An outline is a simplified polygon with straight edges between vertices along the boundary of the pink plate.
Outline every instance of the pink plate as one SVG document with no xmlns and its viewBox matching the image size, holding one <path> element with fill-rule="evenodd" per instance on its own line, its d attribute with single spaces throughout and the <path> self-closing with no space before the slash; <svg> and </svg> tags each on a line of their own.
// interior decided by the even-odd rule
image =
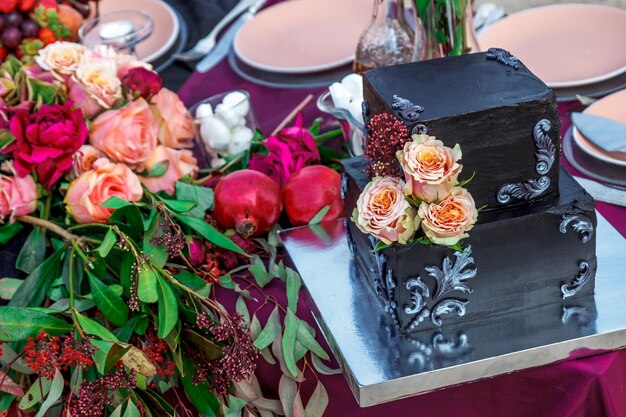
<svg viewBox="0 0 626 417">
<path fill-rule="evenodd" d="M 626 89 L 612 94 L 594 103 L 586 109 L 583 113 L 600 116 L 615 120 L 626 124 Z M 575 141 L 583 151 L 596 158 L 606 162 L 622 166 L 626 166 L 626 153 L 618 152 L 608 152 L 597 146 L 584 136 L 574 127 L 573 133 L 573 137 Z"/>
<path fill-rule="evenodd" d="M 626 11 L 611 7 L 588 4 L 560 4 L 529 9 L 511 15 L 487 27 L 479 36 L 479 42 L 483 52 L 492 47 L 499 47 L 507 50 L 519 58 L 541 79 L 550 87 L 556 88 L 580 86 L 609 79 L 626 71 Z"/>
<path fill-rule="evenodd" d="M 234 45 L 235 54 L 246 64 L 265 71 L 287 73 L 305 73 L 326 70 L 346 64 L 353 60 L 359 37 L 369 21 L 372 10 L 372 0 L 292 0 L 279 3 L 260 12 L 257 16 L 242 27 L 235 38 Z"/>
<path fill-rule="evenodd" d="M 136 47 L 136 54 L 139 59 L 148 62 L 156 60 L 170 49 L 178 36 L 179 28 L 179 22 L 176 14 L 172 8 L 167 4 L 160 0 L 108 0 L 100 2 L 100 14 L 131 9 L 141 10 L 149 14 L 152 18 L 154 22 L 154 30 L 150 36 Z"/>
</svg>

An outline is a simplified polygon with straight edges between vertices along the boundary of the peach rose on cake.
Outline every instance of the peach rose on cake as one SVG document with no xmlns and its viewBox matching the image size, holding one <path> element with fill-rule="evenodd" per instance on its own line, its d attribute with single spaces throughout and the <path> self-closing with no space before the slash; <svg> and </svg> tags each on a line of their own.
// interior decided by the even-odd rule
<svg viewBox="0 0 626 417">
<path fill-rule="evenodd" d="M 428 239 L 432 242 L 436 244 L 448 246 L 454 245 L 462 239 L 468 236 L 467 231 L 471 230 L 477 219 L 478 214 L 473 197 L 467 190 L 461 187 L 455 187 L 446 198 L 437 203 L 430 203 L 422 202 L 418 210 L 418 215 L 421 219 L 421 227 Z"/>
<path fill-rule="evenodd" d="M 15 217 L 29 214 L 35 211 L 38 198 L 38 194 L 37 187 L 32 177 L 28 175 L 21 177 L 16 174 L 11 162 L 2 165 L 13 175 L 8 175 L 0 174 L 0 222 L 3 222 L 8 217 L 12 223 Z"/>
<path fill-rule="evenodd" d="M 48 45 L 39 51 L 35 59 L 37 63 L 42 69 L 50 71 L 58 80 L 64 81 L 74 74 L 83 60 L 85 49 L 82 45 L 71 42 L 59 41 Z"/>
<path fill-rule="evenodd" d="M 403 194 L 404 183 L 400 179 L 392 177 L 375 177 L 362 191 L 352 216 L 352 220 L 362 232 L 373 235 L 388 245 L 394 242 L 405 244 L 413 237 L 420 220 L 416 216 L 416 210 L 408 202 Z"/>
<path fill-rule="evenodd" d="M 148 172 L 159 162 L 167 161 L 168 165 L 167 171 L 161 176 L 155 177 L 140 177 L 140 181 L 145 185 L 148 190 L 154 193 L 164 190 L 167 194 L 174 195 L 176 182 L 183 177 L 189 176 L 193 178 L 197 175 L 198 169 L 197 161 L 190 150 L 178 150 L 159 145 L 149 159 L 145 162 L 144 167 Z"/>
<path fill-rule="evenodd" d="M 157 137 L 159 129 L 158 122 L 146 101 L 140 98 L 120 108 L 102 113 L 93 121 L 90 139 L 91 145 L 103 152 L 113 161 L 125 163 L 133 168 L 139 168 L 150 158 L 157 146 Z"/>
<path fill-rule="evenodd" d="M 87 117 L 91 118 L 103 110 L 110 109 L 122 100 L 122 89 L 121 82 L 116 73 L 115 63 L 111 61 L 99 61 L 91 62 L 87 61 L 78 67 L 69 82 L 69 98 L 74 101 L 77 106 L 81 108 Z"/>
<path fill-rule="evenodd" d="M 152 99 L 152 104 L 153 102 L 161 116 L 159 136 L 159 140 L 162 145 L 174 148 L 188 148 L 193 146 L 193 140 L 195 136 L 195 128 L 193 119 L 189 115 L 187 109 L 176 93 L 163 87 Z"/>
<path fill-rule="evenodd" d="M 397 157 L 404 172 L 406 181 L 405 194 L 429 203 L 446 198 L 457 183 L 457 178 L 463 166 L 457 162 L 463 157 L 458 143 L 453 149 L 448 147 L 434 137 L 426 135 L 413 135 L 413 141 L 406 143 L 403 149 L 397 152 Z"/>
<path fill-rule="evenodd" d="M 115 196 L 127 201 L 139 201 L 143 195 L 143 189 L 137 176 L 124 164 L 112 163 L 104 157 L 94 162 L 93 169 L 83 173 L 70 184 L 64 200 L 67 210 L 77 223 L 106 223 L 114 210 L 110 208 L 103 207 L 102 203 Z"/>
</svg>

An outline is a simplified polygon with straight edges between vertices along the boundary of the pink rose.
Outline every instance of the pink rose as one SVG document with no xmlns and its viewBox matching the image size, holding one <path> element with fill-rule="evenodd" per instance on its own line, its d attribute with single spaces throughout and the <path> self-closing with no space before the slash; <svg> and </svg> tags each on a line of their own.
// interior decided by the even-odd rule
<svg viewBox="0 0 626 417">
<path fill-rule="evenodd" d="M 419 224 L 419 220 L 416 216 L 416 210 L 408 202 L 403 193 L 404 184 L 400 179 L 393 177 L 375 177 L 362 191 L 351 219 L 362 232 L 375 236 L 387 244 L 394 242 L 405 244 L 412 238 Z"/>
<path fill-rule="evenodd" d="M 104 156 L 102 152 L 90 145 L 83 145 L 74 153 L 73 158 L 73 178 L 74 178 L 92 169 L 95 162 Z"/>
<path fill-rule="evenodd" d="M 78 67 L 69 82 L 69 96 L 84 112 L 87 117 L 91 118 L 103 110 L 110 109 L 121 101 L 122 97 L 122 92 L 121 83 L 116 74 L 115 62 L 109 61 L 96 61 L 94 62 L 85 62 Z"/>
<path fill-rule="evenodd" d="M 468 236 L 466 232 L 470 230 L 476 222 L 478 214 L 474 201 L 470 193 L 465 189 L 461 187 L 454 187 L 448 197 L 437 203 L 430 203 L 422 202 L 418 211 L 418 216 L 422 219 L 421 226 L 425 234 L 433 243 L 448 246 L 455 245 L 459 240 Z"/>
<path fill-rule="evenodd" d="M 147 102 L 141 98 L 118 109 L 106 111 L 97 117 L 93 122 L 90 138 L 90 144 L 105 153 L 111 160 L 124 163 L 134 168 L 140 167 L 153 153 L 157 145 L 158 124 Z"/>
<path fill-rule="evenodd" d="M 406 181 L 405 194 L 426 202 L 432 202 L 444 199 L 457 184 L 457 178 L 463 166 L 457 162 L 463 156 L 458 144 L 453 148 L 446 147 L 442 142 L 428 135 L 413 135 L 413 141 L 405 143 L 404 149 L 397 152 L 397 157 L 404 172 Z"/>
<path fill-rule="evenodd" d="M 122 79 L 122 86 L 127 95 L 133 98 L 143 97 L 144 99 L 149 100 L 161 90 L 162 86 L 162 78 L 155 72 L 142 67 L 135 67 L 128 70 Z"/>
<path fill-rule="evenodd" d="M 38 197 L 37 187 L 33 179 L 30 175 L 20 177 L 16 175 L 11 176 L 0 174 L 0 221 L 4 222 L 7 216 L 12 223 L 15 217 L 29 214 L 35 211 Z"/>
<path fill-rule="evenodd" d="M 145 162 L 144 166 L 145 170 L 149 172 L 158 162 L 168 161 L 168 166 L 167 171 L 162 176 L 154 177 L 140 177 L 140 180 L 151 192 L 156 193 L 164 190 L 167 194 L 174 195 L 176 181 L 184 177 L 189 176 L 193 178 L 197 175 L 198 170 L 197 161 L 193 156 L 192 152 L 188 150 L 178 150 L 159 145 L 149 159 Z"/>
<path fill-rule="evenodd" d="M 264 144 L 269 149 L 269 155 L 253 155 L 249 164 L 249 168 L 264 173 L 272 178 L 282 187 L 292 175 L 306 166 L 319 164 L 321 159 L 314 136 L 303 125 L 303 118 L 301 113 L 297 118 L 294 126 L 283 129 L 275 136 L 269 136 Z"/>
<path fill-rule="evenodd" d="M 113 163 L 103 158 L 95 162 L 93 169 L 82 174 L 71 183 L 68 189 L 64 200 L 68 213 L 79 223 L 106 223 L 114 210 L 100 205 L 110 198 L 115 196 L 127 201 L 139 201 L 144 194 L 139 179 L 126 165 Z"/>
<path fill-rule="evenodd" d="M 72 42 L 59 41 L 48 45 L 44 48 L 39 50 L 35 60 L 42 69 L 49 71 L 59 80 L 64 81 L 76 72 L 83 59 L 85 46 Z"/>
<path fill-rule="evenodd" d="M 176 93 L 163 87 L 153 98 L 152 101 L 156 107 L 161 116 L 159 138 L 160 144 L 174 148 L 188 148 L 193 146 L 193 141 L 195 137 L 195 129 L 194 122 L 185 106 Z"/>
<path fill-rule="evenodd" d="M 34 115 L 24 111 L 20 111 L 11 119 L 10 130 L 16 140 L 1 151 L 5 154 L 13 155 L 15 170 L 19 176 L 25 176 L 35 171 L 39 182 L 48 190 L 71 168 L 73 155 L 87 139 L 88 131 L 82 112 L 78 109 L 72 109 L 72 103 L 68 102 L 63 105 L 43 105 Z"/>
</svg>

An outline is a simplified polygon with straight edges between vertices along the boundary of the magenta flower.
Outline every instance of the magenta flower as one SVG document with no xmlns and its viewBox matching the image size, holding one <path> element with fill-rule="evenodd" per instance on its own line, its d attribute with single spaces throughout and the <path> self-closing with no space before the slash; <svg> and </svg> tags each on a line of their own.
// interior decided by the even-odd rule
<svg viewBox="0 0 626 417">
<path fill-rule="evenodd" d="M 134 67 L 127 71 L 122 80 L 122 86 L 125 92 L 133 98 L 142 97 L 148 101 L 162 89 L 162 78 L 155 72 L 142 67 Z"/>
<path fill-rule="evenodd" d="M 37 175 L 38 181 L 48 190 L 71 168 L 74 154 L 86 141 L 88 134 L 88 129 L 80 109 L 73 110 L 71 101 L 63 105 L 44 105 L 34 114 L 30 114 L 26 111 L 18 111 L 11 120 L 9 128 L 16 140 L 2 150 L 2 153 L 12 155 L 16 172 L 20 176 L 25 176 L 34 171 Z"/>
<path fill-rule="evenodd" d="M 275 136 L 269 136 L 264 144 L 268 149 L 270 155 L 253 155 L 250 161 L 249 168 L 263 173 L 269 176 L 273 179 L 282 187 L 292 175 L 306 166 L 320 164 L 320 156 L 314 136 L 303 126 L 303 119 L 302 114 L 298 114 L 294 126 L 283 129 Z"/>
</svg>

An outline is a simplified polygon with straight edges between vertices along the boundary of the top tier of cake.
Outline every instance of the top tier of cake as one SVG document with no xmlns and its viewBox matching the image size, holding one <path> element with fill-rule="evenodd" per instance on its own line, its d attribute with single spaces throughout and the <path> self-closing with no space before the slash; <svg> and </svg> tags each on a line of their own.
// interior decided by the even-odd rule
<svg viewBox="0 0 626 417">
<path fill-rule="evenodd" d="M 555 94 L 518 60 L 503 50 L 491 50 L 486 53 L 478 53 L 381 68 L 364 73 L 364 117 L 366 122 L 379 113 L 394 113 L 407 127 L 409 133 L 428 133 L 451 147 L 458 143 L 462 149 L 463 179 L 475 172 L 475 177 L 467 186 L 479 207 L 486 205 L 488 209 L 498 209 L 524 205 L 558 196 L 559 168 L 559 142 L 560 120 L 556 111 Z"/>
</svg>

